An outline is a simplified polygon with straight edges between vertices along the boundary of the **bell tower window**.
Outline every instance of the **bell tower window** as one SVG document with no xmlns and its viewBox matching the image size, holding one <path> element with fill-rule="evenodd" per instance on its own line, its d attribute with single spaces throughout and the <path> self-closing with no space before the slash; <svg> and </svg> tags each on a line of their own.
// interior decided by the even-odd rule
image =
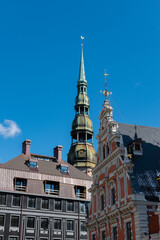
<svg viewBox="0 0 160 240">
<path fill-rule="evenodd" d="M 84 108 L 82 107 L 80 107 L 80 113 L 83 114 L 84 114 Z"/>
</svg>

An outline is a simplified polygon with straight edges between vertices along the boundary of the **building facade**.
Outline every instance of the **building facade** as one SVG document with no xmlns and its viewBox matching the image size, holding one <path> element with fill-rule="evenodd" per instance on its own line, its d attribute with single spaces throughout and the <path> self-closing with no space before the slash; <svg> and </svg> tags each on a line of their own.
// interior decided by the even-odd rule
<svg viewBox="0 0 160 240">
<path fill-rule="evenodd" d="M 44 156 L 30 153 L 31 140 L 27 140 L 23 143 L 22 154 L 5 163 L 0 165 L 0 240 L 31 240 L 35 239 L 46 240 L 73 240 L 88 239 L 87 231 L 85 225 L 87 217 L 87 210 L 90 197 L 88 190 L 91 186 L 92 180 L 89 176 L 80 171 L 68 163 L 62 160 L 62 146 L 57 146 L 54 150 L 54 157 Z"/>
<path fill-rule="evenodd" d="M 69 163 L 90 176 L 92 175 L 92 170 L 95 166 L 95 152 L 93 144 L 93 129 L 92 122 L 89 116 L 89 111 L 90 107 L 89 103 L 89 99 L 87 95 L 87 82 L 85 76 L 84 60 L 83 55 L 83 44 L 81 44 L 81 57 L 79 74 L 79 78 L 77 84 L 77 95 L 75 101 L 75 117 L 72 124 L 72 128 L 71 135 L 72 141 L 70 149 L 68 155 L 68 161 Z"/>
<path fill-rule="evenodd" d="M 91 200 L 88 226 L 90 235 L 90 240 L 136 240 L 149 239 L 156 240 L 160 239 L 160 231 L 158 215 L 159 203 L 160 182 L 156 180 L 160 170 L 160 128 L 155 128 L 142 126 L 138 126 L 126 124 L 121 124 L 113 120 L 113 110 L 107 97 L 109 92 L 106 90 L 104 91 L 106 98 L 99 116 L 100 124 L 99 132 L 97 136 L 98 144 L 98 150 L 96 154 L 96 166 L 93 170 L 93 184 L 90 190 L 91 194 Z"/>
</svg>

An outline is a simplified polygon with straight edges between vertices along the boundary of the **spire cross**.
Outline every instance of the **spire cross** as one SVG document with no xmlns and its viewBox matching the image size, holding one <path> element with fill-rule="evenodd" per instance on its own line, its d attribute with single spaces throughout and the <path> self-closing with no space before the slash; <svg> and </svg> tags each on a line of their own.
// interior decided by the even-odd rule
<svg viewBox="0 0 160 240">
<path fill-rule="evenodd" d="M 107 76 L 108 76 L 110 75 L 106 73 L 106 68 L 105 70 L 105 74 L 104 72 L 105 80 L 105 90 L 104 91 L 100 91 L 105 97 L 106 100 L 108 98 L 106 97 L 112 94 L 112 93 L 107 90 Z"/>
<path fill-rule="evenodd" d="M 106 82 L 107 78 L 108 75 L 110 75 L 106 73 L 106 68 L 105 70 L 105 74 L 104 72 L 105 80 L 105 92 L 107 92 L 107 88 L 106 90 L 107 86 L 107 80 Z M 106 96 L 105 95 L 105 97 L 106 97 Z"/>
</svg>

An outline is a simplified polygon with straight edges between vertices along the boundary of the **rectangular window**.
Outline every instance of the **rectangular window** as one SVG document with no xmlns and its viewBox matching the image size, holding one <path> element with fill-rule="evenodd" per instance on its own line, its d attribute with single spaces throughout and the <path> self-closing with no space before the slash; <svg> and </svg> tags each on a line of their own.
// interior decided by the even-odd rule
<svg viewBox="0 0 160 240">
<path fill-rule="evenodd" d="M 100 208 L 102 212 L 104 209 L 104 195 L 103 193 L 100 197 Z"/>
<path fill-rule="evenodd" d="M 85 213 L 86 211 L 85 206 L 85 202 L 81 202 L 80 205 L 80 211 L 81 213 Z"/>
<path fill-rule="evenodd" d="M 58 195 L 59 193 L 59 183 L 58 182 L 46 181 L 45 184 L 45 190 L 46 194 Z"/>
<path fill-rule="evenodd" d="M 74 211 L 74 202 L 72 201 L 67 201 L 67 211 Z"/>
<path fill-rule="evenodd" d="M 9 240 L 18 240 L 18 237 L 9 237 Z"/>
<path fill-rule="evenodd" d="M 117 227 L 113 227 L 113 240 L 118 240 Z"/>
<path fill-rule="evenodd" d="M 83 231 L 87 231 L 85 224 L 84 220 L 83 222 L 82 220 L 80 223 L 80 230 Z"/>
<path fill-rule="evenodd" d="M 132 239 L 131 232 L 131 222 L 127 222 L 129 223 L 126 223 L 126 232 L 127 240 L 131 240 Z"/>
<path fill-rule="evenodd" d="M 0 226 L 4 226 L 4 215 L 0 215 Z"/>
<path fill-rule="evenodd" d="M 6 194 L 0 193 L 0 205 L 6 205 Z"/>
<path fill-rule="evenodd" d="M 140 151 L 141 149 L 141 147 L 139 143 L 136 143 L 135 146 L 135 150 Z"/>
<path fill-rule="evenodd" d="M 82 186 L 75 186 L 75 193 L 77 198 L 81 198 L 85 199 L 86 197 L 86 188 Z"/>
<path fill-rule="evenodd" d="M 55 200 L 55 210 L 59 210 L 60 212 L 61 208 L 61 200 Z"/>
<path fill-rule="evenodd" d="M 42 209 L 49 209 L 49 199 L 42 199 Z"/>
<path fill-rule="evenodd" d="M 116 202 L 116 195 L 115 188 L 112 188 L 111 191 L 111 205 L 114 205 Z"/>
<path fill-rule="evenodd" d="M 101 240 L 105 240 L 105 231 L 102 231 L 101 236 Z"/>
<path fill-rule="evenodd" d="M 33 161 L 29 161 L 29 167 L 33 168 L 37 168 L 38 164 L 37 162 Z"/>
<path fill-rule="evenodd" d="M 11 227 L 19 227 L 19 216 L 11 216 Z"/>
<path fill-rule="evenodd" d="M 60 166 L 60 169 L 61 173 L 67 174 L 68 172 L 68 166 Z"/>
<path fill-rule="evenodd" d="M 26 240 L 33 240 L 35 239 L 31 237 L 27 237 L 27 238 L 24 239 Z"/>
<path fill-rule="evenodd" d="M 48 227 L 49 223 L 48 218 L 41 218 L 41 229 L 44 230 L 48 230 Z"/>
<path fill-rule="evenodd" d="M 16 178 L 15 181 L 15 190 L 18 191 L 24 191 L 25 193 L 27 185 L 27 180 L 26 179 Z"/>
<path fill-rule="evenodd" d="M 73 231 L 74 229 L 74 221 L 72 220 L 67 220 L 67 230 L 69 230 Z"/>
<path fill-rule="evenodd" d="M 36 198 L 34 197 L 29 197 L 28 200 L 28 207 L 31 208 L 35 208 L 36 200 Z"/>
<path fill-rule="evenodd" d="M 34 228 L 35 226 L 34 227 L 35 223 L 35 218 L 33 217 L 28 217 L 27 220 L 27 228 Z"/>
<path fill-rule="evenodd" d="M 92 240 L 96 240 L 96 235 L 94 233 L 92 236 Z"/>
<path fill-rule="evenodd" d="M 54 219 L 54 229 L 61 230 L 61 220 L 59 219 Z"/>
<path fill-rule="evenodd" d="M 15 206 L 20 206 L 20 196 L 16 195 L 13 195 L 13 200 L 12 205 Z"/>
</svg>

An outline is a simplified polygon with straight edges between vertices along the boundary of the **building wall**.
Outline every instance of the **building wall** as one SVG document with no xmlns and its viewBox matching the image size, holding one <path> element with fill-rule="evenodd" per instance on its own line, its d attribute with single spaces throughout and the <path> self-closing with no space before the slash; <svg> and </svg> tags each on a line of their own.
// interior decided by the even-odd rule
<svg viewBox="0 0 160 240">
<path fill-rule="evenodd" d="M 157 234 L 159 231 L 159 225 L 158 216 L 156 215 L 157 204 L 159 203 L 146 201 L 145 197 L 143 193 L 135 193 L 130 182 L 130 174 L 132 173 L 133 167 L 132 163 L 127 154 L 127 150 L 124 146 L 121 135 L 118 131 L 117 124 L 112 118 L 112 109 L 109 103 L 105 102 L 99 118 L 101 122 L 99 132 L 97 136 L 98 144 L 98 150 L 96 154 L 97 158 L 97 162 L 96 166 L 93 170 L 93 184 L 90 190 L 91 194 L 91 200 L 89 220 L 89 224 L 88 224 L 90 235 L 90 240 L 94 240 L 94 234 L 97 240 L 101 240 L 105 239 L 109 240 L 115 239 L 122 240 L 139 240 L 146 239 L 150 231 L 151 236 Z M 127 238 L 127 227 L 131 229 L 128 233 L 130 232 L 131 236 Z M 114 238 L 115 227 L 117 230 L 117 238 Z M 103 201 L 101 195 L 104 195 L 104 207 L 101 207 Z M 114 193 L 113 189 L 115 189 L 115 202 L 113 202 L 113 197 Z M 102 235 L 105 230 L 105 238 Z"/>
<path fill-rule="evenodd" d="M 6 201 L 5 205 L 0 204 L 0 218 L 3 214 L 5 218 L 4 226 L 0 225 L 0 240 L 7 240 L 14 236 L 18 238 L 13 239 L 24 240 L 34 239 L 49 240 L 58 239 L 69 240 L 73 239 L 77 240 L 82 239 L 88 239 L 88 235 L 87 230 L 85 226 L 87 220 L 88 212 L 88 207 L 90 198 L 90 194 L 87 190 L 90 188 L 92 181 L 90 180 L 76 179 L 65 175 L 61 176 L 50 175 L 33 172 L 27 172 L 23 171 L 0 168 L 0 197 L 2 193 L 6 195 Z M 47 195 L 45 188 L 45 181 L 59 182 L 59 191 L 57 196 L 51 193 Z M 17 178 L 27 179 L 27 185 L 24 191 L 16 189 L 15 183 Z M 28 198 L 32 196 L 36 198 L 36 208 L 29 208 L 27 204 L 28 204 Z M 41 218 L 48 218 L 48 229 L 43 231 L 40 227 L 41 222 Z M 11 227 L 11 216 L 19 216 L 19 223 L 18 227 Z M 77 185 L 85 188 L 85 195 L 78 197 L 75 190 Z M 35 221 L 35 225 L 33 229 L 27 227 L 27 221 L 28 217 L 34 217 Z M 17 207 L 13 206 L 13 196 L 20 196 L 21 202 Z M 42 207 L 42 199 L 49 199 L 49 209 L 43 209 Z M 67 211 L 67 202 L 71 200 L 74 205 L 74 211 Z M 61 220 L 61 229 L 54 229 L 54 221 L 57 219 Z M 74 226 L 74 230 L 67 230 L 67 220 L 73 221 Z M 55 203 L 57 200 L 61 200 L 61 210 L 55 210 Z M 80 210 L 84 209 L 84 211 Z"/>
<path fill-rule="evenodd" d="M 28 237 L 35 239 L 41 239 L 42 236 L 46 239 L 78 239 L 78 234 L 80 231 L 80 239 L 87 239 L 87 231 L 82 231 L 78 228 L 81 222 L 86 222 L 86 207 L 88 202 L 81 200 L 72 200 L 74 204 L 74 211 L 67 211 L 67 199 L 56 198 L 49 196 L 45 196 L 45 199 L 49 199 L 49 209 L 42 209 L 42 196 L 22 194 L 23 193 L 16 193 L 17 196 L 20 196 L 21 200 L 21 203 L 19 207 L 13 206 L 13 193 L 9 192 L 0 192 L 2 194 L 6 194 L 6 205 L 0 205 L 0 216 L 4 214 L 5 218 L 4 228 L 0 225 L 0 236 L 4 237 L 1 239 L 7 240 L 11 236 L 15 236 L 19 239 L 24 239 L 24 240 Z M 19 216 L 19 228 L 11 227 L 11 226 L 11 216 Z M 40 227 L 41 218 L 48 218 L 48 229 L 43 231 Z M 27 227 L 27 217 L 35 217 L 35 225 L 34 229 Z M 36 198 L 36 204 L 35 208 L 28 208 L 28 198 L 32 196 Z M 61 219 L 61 230 L 54 229 L 54 219 Z M 74 223 L 74 227 L 73 231 L 67 229 L 67 220 L 72 220 Z M 56 210 L 55 203 L 56 199 L 59 199 L 61 202 L 61 210 Z M 80 207 L 85 204 L 85 211 L 80 211 L 84 208 Z"/>
<path fill-rule="evenodd" d="M 86 187 L 86 199 L 90 201 L 90 194 L 88 191 L 92 183 L 92 181 L 82 180 L 84 179 L 77 179 L 63 176 L 48 175 L 39 173 L 31 172 L 27 172 L 14 170 L 2 168 L 0 168 L 0 189 L 3 190 L 10 191 L 14 191 L 14 179 L 17 178 L 22 178 L 27 179 L 27 192 L 37 194 L 45 194 L 43 182 L 47 180 L 50 181 L 55 181 L 60 183 L 60 196 L 63 197 L 75 198 L 74 186 L 77 185 Z"/>
</svg>

